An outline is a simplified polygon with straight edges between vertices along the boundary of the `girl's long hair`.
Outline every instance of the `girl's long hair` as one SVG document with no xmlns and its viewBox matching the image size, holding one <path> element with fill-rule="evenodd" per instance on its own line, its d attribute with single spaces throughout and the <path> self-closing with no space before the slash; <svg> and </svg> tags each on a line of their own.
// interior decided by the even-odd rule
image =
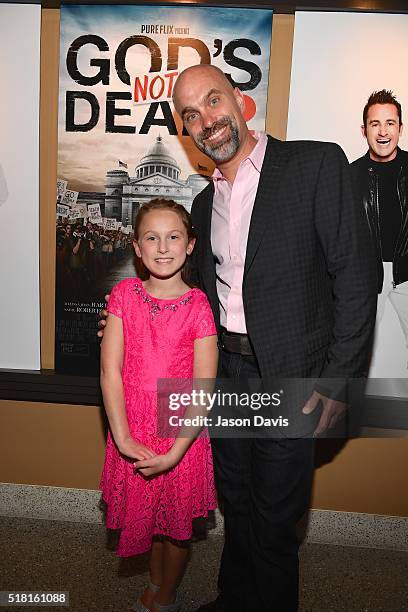
<svg viewBox="0 0 408 612">
<path fill-rule="evenodd" d="M 140 226 L 143 219 L 149 212 L 157 210 L 169 210 L 176 213 L 180 218 L 187 232 L 188 242 L 197 236 L 192 225 L 191 217 L 187 210 L 180 204 L 172 200 L 161 198 L 155 198 L 143 204 L 138 211 L 135 217 L 134 226 L 134 240 L 138 241 Z M 186 260 L 182 268 L 181 273 L 182 280 L 191 287 L 194 287 L 190 280 L 190 256 L 186 255 Z M 143 263 L 142 258 L 136 257 L 136 269 L 139 277 L 143 280 L 149 279 L 149 272 Z"/>
</svg>

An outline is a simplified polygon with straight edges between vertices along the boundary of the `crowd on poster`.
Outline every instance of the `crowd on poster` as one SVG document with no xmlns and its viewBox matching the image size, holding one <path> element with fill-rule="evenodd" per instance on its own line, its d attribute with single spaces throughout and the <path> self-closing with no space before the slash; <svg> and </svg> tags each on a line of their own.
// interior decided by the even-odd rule
<svg viewBox="0 0 408 612">
<path fill-rule="evenodd" d="M 109 270 L 129 255 L 132 249 L 132 239 L 133 233 L 131 225 L 123 226 L 121 222 L 113 218 L 102 218 L 100 204 L 94 204 L 78 203 L 78 192 L 66 189 L 68 182 L 58 179 L 57 186 L 56 234 L 57 257 L 56 262 L 56 277 L 58 288 L 62 289 L 66 295 L 75 295 L 80 296 L 86 294 L 89 289 L 89 284 L 105 278 Z"/>
</svg>

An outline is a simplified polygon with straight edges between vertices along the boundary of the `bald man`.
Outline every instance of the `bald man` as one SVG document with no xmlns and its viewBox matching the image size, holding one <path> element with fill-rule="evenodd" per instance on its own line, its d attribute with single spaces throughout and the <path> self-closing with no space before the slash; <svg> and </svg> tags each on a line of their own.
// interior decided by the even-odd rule
<svg viewBox="0 0 408 612">
<path fill-rule="evenodd" d="M 224 502 L 225 540 L 218 583 L 220 594 L 216 601 L 199 609 L 217 612 L 293 612 L 298 609 L 298 543 L 295 527 L 309 504 L 313 470 L 313 437 L 333 427 L 345 408 L 340 384 L 345 378 L 366 376 L 376 309 L 376 271 L 362 208 L 354 205 L 347 158 L 337 144 L 314 142 L 281 142 L 265 134 L 249 131 L 243 116 L 244 98 L 217 67 L 201 65 L 184 69 L 175 83 L 173 103 L 195 145 L 217 164 L 211 183 L 193 200 L 192 215 L 198 238 L 195 250 L 197 280 L 210 299 L 220 338 L 220 376 L 231 379 L 261 378 L 266 389 L 274 378 L 321 378 L 298 417 L 310 420 L 310 435 L 299 439 L 282 435 L 273 439 L 213 438 L 213 452 L 219 490 Z"/>
</svg>

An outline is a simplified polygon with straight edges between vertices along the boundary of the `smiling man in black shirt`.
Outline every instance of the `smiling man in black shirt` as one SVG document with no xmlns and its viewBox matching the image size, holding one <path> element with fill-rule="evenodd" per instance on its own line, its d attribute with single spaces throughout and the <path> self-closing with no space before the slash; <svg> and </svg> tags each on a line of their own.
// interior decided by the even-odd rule
<svg viewBox="0 0 408 612">
<path fill-rule="evenodd" d="M 408 181 L 408 152 L 402 150 L 397 146 L 403 129 L 401 105 L 391 91 L 383 89 L 372 93 L 364 106 L 362 132 L 367 141 L 369 149 L 365 155 L 353 162 L 351 166 L 360 200 L 364 207 L 376 253 L 378 273 L 378 290 L 377 327 L 382 318 L 388 297 L 398 316 L 408 347 L 408 199 L 407 195 Z"/>
</svg>

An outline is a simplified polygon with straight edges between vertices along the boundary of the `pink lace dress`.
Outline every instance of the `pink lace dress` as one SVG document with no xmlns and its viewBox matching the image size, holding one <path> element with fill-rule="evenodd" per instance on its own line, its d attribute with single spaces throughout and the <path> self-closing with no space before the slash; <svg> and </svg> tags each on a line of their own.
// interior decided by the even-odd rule
<svg viewBox="0 0 408 612">
<path fill-rule="evenodd" d="M 138 278 L 128 278 L 118 283 L 112 290 L 107 310 L 122 319 L 124 338 L 124 361 L 122 373 L 127 416 L 132 436 L 159 453 L 166 453 L 174 440 L 157 436 L 157 378 L 192 378 L 194 339 L 216 334 L 211 308 L 204 293 L 194 288 L 176 300 L 157 299 L 149 295 Z M 192 533 L 192 518 L 206 516 L 216 505 L 211 450 L 208 437 L 198 437 L 178 464 L 168 472 L 149 479 L 134 471 L 132 461 L 121 455 L 109 433 L 101 482 L 102 496 L 107 505 L 106 524 L 108 528 L 121 530 L 117 554 L 125 557 L 145 552 L 151 548 L 153 536 L 165 536 L 178 541 L 188 540 Z"/>
</svg>

